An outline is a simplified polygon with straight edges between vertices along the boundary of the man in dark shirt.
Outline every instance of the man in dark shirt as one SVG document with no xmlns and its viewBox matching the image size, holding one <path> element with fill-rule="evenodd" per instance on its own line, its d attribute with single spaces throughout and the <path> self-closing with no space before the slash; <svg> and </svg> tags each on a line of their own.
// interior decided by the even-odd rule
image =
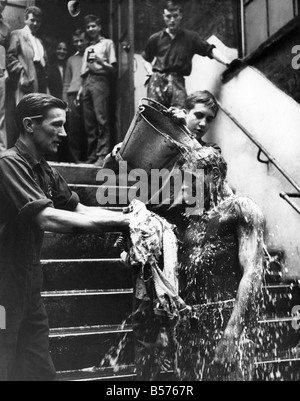
<svg viewBox="0 0 300 401">
<path fill-rule="evenodd" d="M 229 65 L 230 61 L 213 45 L 201 39 L 198 33 L 180 28 L 183 19 L 182 10 L 179 1 L 167 1 L 165 7 L 163 16 L 166 25 L 166 29 L 151 36 L 147 44 L 143 55 L 145 67 L 150 78 L 148 86 L 148 97 L 156 100 L 167 107 L 175 106 L 173 107 L 183 108 L 187 97 L 184 77 L 191 75 L 192 65 L 192 59 L 196 54 L 216 60 L 225 65 Z M 150 64 L 155 60 L 154 65 Z"/>
<path fill-rule="evenodd" d="M 0 330 L 0 381 L 49 381 L 55 379 L 55 371 L 49 353 L 49 329 L 47 315 L 41 298 L 42 282 L 42 272 L 40 264 L 40 254 L 45 231 L 61 233 L 104 232 L 106 225 L 120 224 L 125 229 L 129 223 L 127 216 L 97 208 L 89 208 L 80 204 L 77 194 L 71 192 L 66 183 L 59 173 L 50 167 L 44 159 L 45 154 L 55 154 L 62 139 L 66 134 L 64 128 L 66 121 L 66 105 L 63 101 L 47 95 L 39 94 L 31 94 L 24 97 L 17 107 L 16 122 L 21 136 L 13 148 L 2 153 L 0 157 L 0 305 L 6 309 L 6 330 Z"/>
</svg>

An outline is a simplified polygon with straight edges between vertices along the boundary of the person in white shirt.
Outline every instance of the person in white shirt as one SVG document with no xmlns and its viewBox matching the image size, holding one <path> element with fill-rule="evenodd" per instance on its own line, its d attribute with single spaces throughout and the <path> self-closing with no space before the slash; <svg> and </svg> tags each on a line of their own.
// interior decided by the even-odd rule
<svg viewBox="0 0 300 401">
<path fill-rule="evenodd" d="M 13 31 L 11 36 L 10 45 L 7 54 L 7 67 L 10 78 L 14 85 L 16 104 L 27 94 L 36 92 L 43 93 L 47 93 L 47 76 L 46 72 L 47 58 L 45 49 L 41 41 L 37 36 L 40 27 L 42 22 L 42 10 L 34 6 L 30 6 L 25 11 L 25 28 Z"/>
</svg>

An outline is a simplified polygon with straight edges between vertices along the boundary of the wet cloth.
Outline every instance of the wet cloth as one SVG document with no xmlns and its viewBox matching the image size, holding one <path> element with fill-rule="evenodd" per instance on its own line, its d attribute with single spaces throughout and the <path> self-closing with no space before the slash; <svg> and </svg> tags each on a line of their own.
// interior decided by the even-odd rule
<svg viewBox="0 0 300 401">
<path fill-rule="evenodd" d="M 173 368 L 174 348 L 173 330 L 174 324 L 178 317 L 178 310 L 186 307 L 178 295 L 177 264 L 177 240 L 172 226 L 163 219 L 147 210 L 144 204 L 138 201 L 133 201 L 131 205 L 134 211 L 131 219 L 130 230 L 132 245 L 130 252 L 130 262 L 133 269 L 134 287 L 133 313 L 132 318 L 135 343 L 135 358 L 138 380 L 153 381 L 157 380 L 161 372 Z"/>
<path fill-rule="evenodd" d="M 150 77 L 147 89 L 147 97 L 156 101 L 162 104 L 167 108 L 174 107 L 181 109 L 185 107 L 187 96 L 187 92 L 185 86 L 185 80 L 182 76 L 175 74 L 171 73 L 167 74 L 167 73 L 154 72 L 152 76 Z"/>
<path fill-rule="evenodd" d="M 132 243 L 132 247 L 130 251 L 130 260 L 132 265 L 140 265 L 140 274 L 137 281 L 137 288 L 135 297 L 141 300 L 148 295 L 145 283 L 144 270 L 146 265 L 150 266 L 157 298 L 161 307 L 168 315 L 170 319 L 174 319 L 178 314 L 178 310 L 183 309 L 187 306 L 179 296 L 177 271 L 178 257 L 178 246 L 176 236 L 173 231 L 175 227 L 169 224 L 166 220 L 151 212 L 149 212 L 144 204 L 138 201 L 133 201 L 131 205 L 133 209 L 130 225 L 130 234 Z"/>
</svg>

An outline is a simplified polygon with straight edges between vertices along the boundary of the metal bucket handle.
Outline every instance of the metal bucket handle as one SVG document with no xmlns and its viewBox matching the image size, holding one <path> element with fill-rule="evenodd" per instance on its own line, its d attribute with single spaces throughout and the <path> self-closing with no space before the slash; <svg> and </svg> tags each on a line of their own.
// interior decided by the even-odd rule
<svg viewBox="0 0 300 401">
<path fill-rule="evenodd" d="M 139 109 L 141 112 L 144 111 L 144 106 L 143 102 L 148 102 L 150 106 L 154 107 L 155 109 L 165 115 L 169 116 L 169 110 L 165 106 L 153 99 L 152 99 L 144 97 L 140 99 L 139 105 Z M 179 126 L 184 130 L 184 131 L 190 138 L 195 139 L 195 137 L 189 130 L 186 126 L 186 125 L 183 124 Z"/>
</svg>

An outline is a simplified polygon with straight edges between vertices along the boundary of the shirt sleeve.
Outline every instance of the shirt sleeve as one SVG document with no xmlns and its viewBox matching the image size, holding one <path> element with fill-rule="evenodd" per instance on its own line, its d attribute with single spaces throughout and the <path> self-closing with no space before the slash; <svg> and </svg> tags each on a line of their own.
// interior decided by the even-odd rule
<svg viewBox="0 0 300 401">
<path fill-rule="evenodd" d="M 142 54 L 143 58 L 148 62 L 151 63 L 157 55 L 156 48 L 156 36 L 154 35 L 152 35 L 148 41 L 145 48 L 144 52 Z"/>
<path fill-rule="evenodd" d="M 115 64 L 117 63 L 117 59 L 116 55 L 115 46 L 113 42 L 114 41 L 110 41 L 108 47 L 108 60 L 111 65 Z"/>
<path fill-rule="evenodd" d="M 206 41 L 201 39 L 199 35 L 197 34 L 196 33 L 194 40 L 194 48 L 195 54 L 197 54 L 201 56 L 206 56 L 212 59 L 213 59 L 213 55 L 212 52 L 213 50 L 216 46 L 212 44 L 210 44 Z"/>
<path fill-rule="evenodd" d="M 56 191 L 54 202 L 54 207 L 58 209 L 69 211 L 74 211 L 78 205 L 80 201 L 78 195 L 74 192 L 71 191 L 68 185 L 65 180 L 56 169 L 52 169 L 53 176 L 54 176 Z"/>
<path fill-rule="evenodd" d="M 39 214 L 44 209 L 48 207 L 54 207 L 53 202 L 47 198 L 31 175 L 28 167 L 25 162 L 7 157 L 0 160 L 0 196 L 4 198 L 13 210 L 15 214 L 24 218 L 31 218 Z"/>
</svg>

